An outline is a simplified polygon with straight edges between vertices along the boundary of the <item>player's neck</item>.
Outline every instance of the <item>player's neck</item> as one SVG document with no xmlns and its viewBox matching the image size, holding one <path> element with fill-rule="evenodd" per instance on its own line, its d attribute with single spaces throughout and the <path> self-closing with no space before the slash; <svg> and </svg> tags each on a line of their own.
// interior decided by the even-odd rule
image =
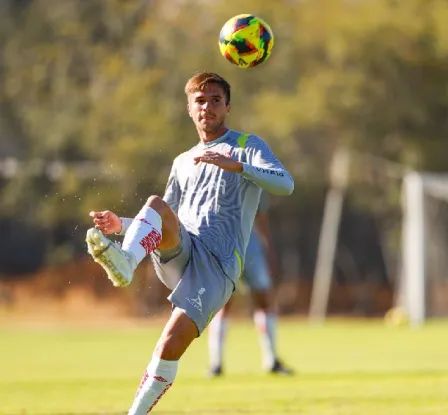
<svg viewBox="0 0 448 415">
<path fill-rule="evenodd" d="M 214 132 L 207 132 L 200 130 L 198 130 L 198 134 L 199 136 L 200 142 L 205 143 L 207 143 L 215 140 L 223 136 L 228 130 L 228 128 L 224 125 Z"/>
</svg>

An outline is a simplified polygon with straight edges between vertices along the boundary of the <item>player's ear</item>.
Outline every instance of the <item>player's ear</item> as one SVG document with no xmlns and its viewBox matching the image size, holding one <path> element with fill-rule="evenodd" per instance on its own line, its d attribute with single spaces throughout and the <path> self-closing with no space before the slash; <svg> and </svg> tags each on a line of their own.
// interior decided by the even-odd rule
<svg viewBox="0 0 448 415">
<path fill-rule="evenodd" d="M 190 110 L 190 106 L 188 102 L 187 104 L 187 111 L 190 117 L 192 117 L 191 111 Z"/>
<path fill-rule="evenodd" d="M 227 113 L 229 113 L 231 109 L 231 107 L 230 103 L 228 104 L 227 105 Z"/>
</svg>

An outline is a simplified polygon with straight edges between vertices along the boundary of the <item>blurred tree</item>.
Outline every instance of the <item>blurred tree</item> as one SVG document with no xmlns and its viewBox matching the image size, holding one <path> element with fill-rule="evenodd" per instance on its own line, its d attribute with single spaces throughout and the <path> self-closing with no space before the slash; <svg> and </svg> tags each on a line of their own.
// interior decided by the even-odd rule
<svg viewBox="0 0 448 415">
<path fill-rule="evenodd" d="M 196 132 L 186 112 L 185 82 L 195 71 L 210 70 L 221 73 L 233 86 L 231 128 L 257 133 L 268 141 L 297 179 L 296 205 L 302 196 L 321 198 L 321 192 L 300 192 L 301 186 L 322 188 L 326 182 L 328 161 L 337 146 L 343 145 L 400 163 L 429 170 L 448 170 L 444 155 L 448 106 L 448 4 L 443 0 L 372 1 L 323 0 L 305 1 L 283 0 L 247 0 L 244 8 L 268 20 L 276 35 L 273 56 L 259 68 L 243 70 L 229 64 L 219 54 L 217 43 L 220 27 L 231 17 L 242 12 L 240 0 L 176 0 L 92 0 L 85 2 L 74 0 L 32 0 L 2 13 L 0 25 L 0 99 L 2 138 L 8 140 L 18 158 L 28 163 L 14 179 L 3 182 L 1 187 L 0 214 L 4 217 L 25 217 L 50 229 L 69 223 L 87 224 L 89 209 L 110 208 L 132 216 L 149 194 L 163 192 L 172 158 L 196 143 Z M 35 177 L 36 169 L 45 172 L 50 162 L 57 160 L 67 165 L 56 175 Z M 89 161 L 94 168 L 81 174 L 70 163 Z"/>
</svg>

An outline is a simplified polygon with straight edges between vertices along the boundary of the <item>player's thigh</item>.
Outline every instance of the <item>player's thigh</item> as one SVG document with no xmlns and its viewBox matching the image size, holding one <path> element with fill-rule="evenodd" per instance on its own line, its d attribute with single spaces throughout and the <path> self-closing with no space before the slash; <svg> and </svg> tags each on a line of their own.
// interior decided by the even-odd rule
<svg viewBox="0 0 448 415">
<path fill-rule="evenodd" d="M 191 240 L 190 236 L 183 225 L 180 223 L 179 234 L 179 240 L 178 244 L 175 248 L 168 250 L 162 250 L 160 247 L 150 254 L 154 267 L 156 273 L 161 282 L 170 289 L 173 290 L 178 284 L 190 259 L 191 251 Z"/>
<path fill-rule="evenodd" d="M 173 305 L 183 310 L 195 323 L 198 329 L 200 335 L 210 322 L 215 314 L 219 312 L 229 299 L 234 291 L 234 283 L 225 275 L 212 255 L 203 247 L 193 242 L 191 258 L 185 269 L 184 273 L 179 283 L 172 292 L 169 298 Z"/>
</svg>

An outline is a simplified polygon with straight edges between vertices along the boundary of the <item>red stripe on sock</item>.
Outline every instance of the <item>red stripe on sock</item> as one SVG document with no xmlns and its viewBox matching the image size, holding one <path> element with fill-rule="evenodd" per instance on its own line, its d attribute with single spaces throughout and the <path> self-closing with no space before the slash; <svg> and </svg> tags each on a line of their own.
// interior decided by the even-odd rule
<svg viewBox="0 0 448 415">
<path fill-rule="evenodd" d="M 152 228 L 151 232 L 140 241 L 140 245 L 145 249 L 147 255 L 151 253 L 153 251 L 160 245 L 161 241 L 161 237 L 160 233 L 156 230 Z"/>
<path fill-rule="evenodd" d="M 162 377 L 160 376 L 154 376 L 154 380 L 155 379 L 161 382 L 167 383 L 168 381 Z"/>
<path fill-rule="evenodd" d="M 146 369 L 143 375 L 139 386 L 137 390 L 136 395 L 137 397 L 137 395 L 140 391 L 146 382 L 149 377 L 149 375 Z"/>
<path fill-rule="evenodd" d="M 148 409 L 147 413 L 151 412 L 154 407 L 158 402 L 161 398 L 167 391 L 172 385 L 172 382 L 165 387 L 161 393 L 154 402 L 152 406 Z"/>
</svg>

